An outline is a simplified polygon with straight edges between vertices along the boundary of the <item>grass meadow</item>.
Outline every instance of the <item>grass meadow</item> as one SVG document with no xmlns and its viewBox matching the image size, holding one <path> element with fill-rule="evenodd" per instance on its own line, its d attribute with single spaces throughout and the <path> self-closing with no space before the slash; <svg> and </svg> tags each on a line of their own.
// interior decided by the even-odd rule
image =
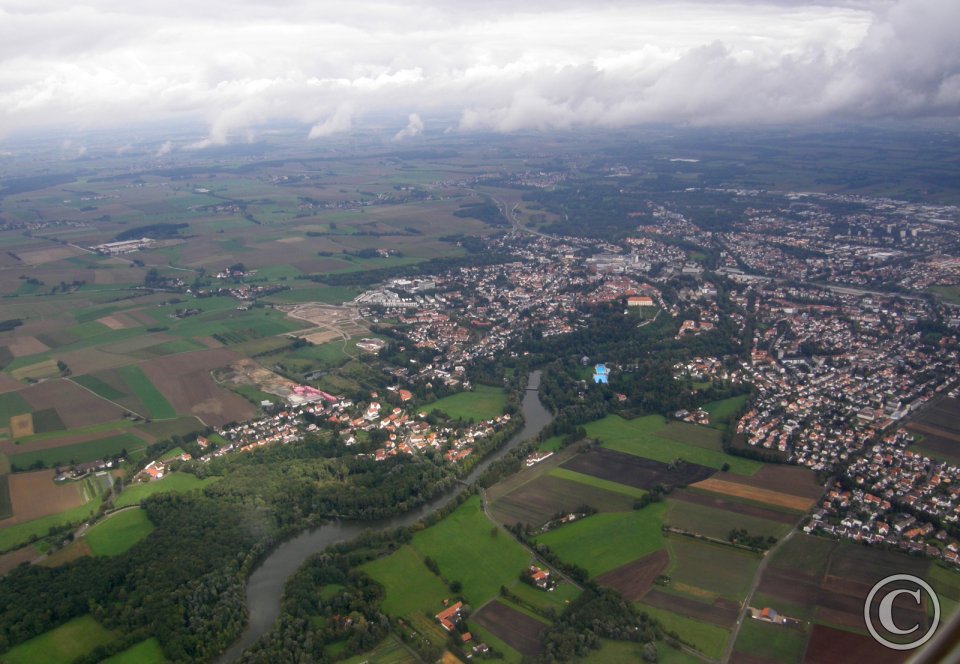
<svg viewBox="0 0 960 664">
<path fill-rule="evenodd" d="M 728 463 L 730 471 L 742 475 L 753 475 L 763 466 L 761 462 L 734 456 L 698 445 L 665 438 L 656 434 L 664 428 L 666 422 L 662 416 L 654 415 L 628 420 L 616 415 L 608 415 L 602 419 L 586 424 L 585 428 L 589 437 L 599 438 L 606 448 L 666 463 L 681 457 L 688 462 L 719 469 Z M 704 436 L 715 436 L 711 431 Z"/>
<path fill-rule="evenodd" d="M 477 384 L 473 391 L 463 392 L 446 397 L 422 407 L 421 410 L 426 411 L 440 410 L 455 419 L 472 420 L 478 421 L 490 419 L 502 414 L 506 401 L 506 393 L 500 388 Z"/>
<path fill-rule="evenodd" d="M 18 645 L 3 655 L 4 664 L 68 664 L 99 646 L 108 644 L 116 638 L 114 634 L 99 624 L 89 614 L 74 619 L 56 628 Z"/>
<path fill-rule="evenodd" d="M 123 553 L 147 536 L 154 530 L 154 526 L 149 520 L 146 513 L 143 509 L 138 508 L 129 510 L 121 511 L 108 517 L 91 528 L 84 536 L 94 556 L 111 556 Z"/>
<path fill-rule="evenodd" d="M 662 547 L 664 542 L 661 526 L 667 503 L 654 503 L 641 510 L 621 513 L 597 514 L 561 527 L 536 538 L 538 543 L 547 544 L 562 560 L 584 567 L 592 577 L 609 571 L 650 553 Z"/>
<path fill-rule="evenodd" d="M 114 501 L 115 507 L 124 507 L 138 504 L 151 495 L 167 492 L 183 493 L 202 488 L 215 482 L 221 478 L 213 477 L 201 480 L 191 474 L 185 473 L 171 473 L 160 479 L 146 483 L 129 485 L 124 490 Z"/>
</svg>

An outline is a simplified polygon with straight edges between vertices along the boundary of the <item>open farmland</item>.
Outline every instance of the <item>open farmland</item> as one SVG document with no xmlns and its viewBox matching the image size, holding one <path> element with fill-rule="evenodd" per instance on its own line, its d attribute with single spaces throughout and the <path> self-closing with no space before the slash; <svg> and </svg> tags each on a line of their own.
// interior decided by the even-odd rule
<svg viewBox="0 0 960 664">
<path fill-rule="evenodd" d="M 576 455 L 561 466 L 563 468 L 627 486 L 648 490 L 659 484 L 675 486 L 696 483 L 709 477 L 714 473 L 713 469 L 691 463 L 687 463 L 671 468 L 665 463 L 602 448 Z"/>
<path fill-rule="evenodd" d="M 659 575 L 666 571 L 669 561 L 669 555 L 665 549 L 661 549 L 603 574 L 596 578 L 597 583 L 615 589 L 630 601 L 636 601 L 643 597 L 651 588 Z"/>
<path fill-rule="evenodd" d="M 497 594 L 501 585 L 510 585 L 530 562 L 530 554 L 508 535 L 500 530 L 493 531 L 494 525 L 482 512 L 479 497 L 473 496 L 436 525 L 419 532 L 414 536 L 412 546 L 424 556 L 429 556 L 436 561 L 442 574 L 451 581 L 460 581 L 463 586 L 463 596 L 471 604 L 478 605 Z"/>
<path fill-rule="evenodd" d="M 802 629 L 775 624 L 751 618 L 746 618 L 740 631 L 734 648 L 735 652 L 762 658 L 766 661 L 778 662 L 784 664 L 800 664 L 803 659 L 807 636 Z M 859 661 L 857 660 L 842 660 L 846 661 Z"/>
<path fill-rule="evenodd" d="M 784 524 L 794 524 L 799 520 L 800 514 L 784 510 L 770 509 L 742 500 L 728 500 L 715 493 L 684 489 L 671 493 L 672 500 L 708 507 L 748 517 L 752 517 Z"/>
<path fill-rule="evenodd" d="M 255 411 L 250 403 L 238 395 L 218 386 L 211 377 L 210 371 L 227 366 L 238 359 L 237 355 L 223 349 L 211 349 L 150 360 L 141 365 L 142 370 L 178 413 L 195 415 L 208 425 L 221 426 L 229 422 L 250 419 Z"/>
<path fill-rule="evenodd" d="M 652 588 L 642 599 L 642 604 L 687 617 L 692 620 L 728 629 L 733 626 L 739 614 L 739 604 L 732 600 L 718 597 L 697 599 L 689 596 L 667 592 L 658 588 Z"/>
<path fill-rule="evenodd" d="M 70 429 L 94 425 L 121 419 L 124 413 L 123 409 L 101 398 L 68 380 L 56 379 L 25 388 L 19 393 L 36 411 L 51 408 L 56 409 L 65 426 Z"/>
<path fill-rule="evenodd" d="M 3 655 L 5 664 L 68 664 L 97 647 L 112 642 L 116 637 L 114 633 L 107 630 L 88 615 L 73 619 L 54 629 L 14 647 Z"/>
<path fill-rule="evenodd" d="M 781 538 L 790 531 L 792 523 L 800 518 L 796 517 L 785 523 L 783 518 L 770 519 L 712 507 L 694 502 L 675 499 L 671 496 L 668 501 L 669 507 L 664 523 L 672 527 L 723 540 L 727 539 L 729 532 L 734 529 L 746 529 L 750 535 Z M 769 513 L 779 517 L 790 516 L 775 512 Z"/>
<path fill-rule="evenodd" d="M 812 629 L 804 656 L 804 664 L 836 664 L 840 662 L 869 662 L 873 664 L 898 664 L 907 660 L 911 654 L 910 651 L 896 651 L 883 646 L 870 637 L 848 631 L 835 629 L 824 625 L 814 624 Z"/>
<path fill-rule="evenodd" d="M 11 463 L 18 469 L 23 470 L 40 464 L 44 467 L 64 466 L 74 463 L 81 463 L 121 455 L 123 451 L 130 452 L 146 448 L 147 444 L 144 440 L 130 433 L 119 433 L 119 434 L 103 436 L 84 442 L 67 445 L 49 447 L 29 446 L 26 451 L 10 456 Z"/>
<path fill-rule="evenodd" d="M 601 439 L 605 448 L 666 463 L 679 458 L 689 463 L 721 470 L 726 463 L 734 474 L 751 475 L 764 466 L 760 462 L 726 454 L 716 446 L 717 431 L 702 427 L 684 427 L 668 429 L 663 416 L 653 415 L 627 420 L 617 415 L 608 415 L 602 419 L 584 425 L 588 436 Z M 689 442 L 698 433 L 703 433 L 696 443 Z M 664 430 L 669 432 L 667 437 L 659 435 Z"/>
<path fill-rule="evenodd" d="M 647 613 L 662 623 L 666 630 L 677 632 L 682 640 L 690 644 L 694 648 L 713 660 L 719 660 L 723 657 L 724 648 L 730 636 L 729 631 L 721 627 L 685 614 L 680 614 L 644 603 L 637 605 L 640 610 Z"/>
<path fill-rule="evenodd" d="M 671 561 L 667 573 L 672 579 L 668 589 L 701 598 L 722 597 L 739 602 L 746 596 L 761 558 L 756 554 L 720 544 L 710 543 L 684 536 L 670 536 L 665 540 Z"/>
<path fill-rule="evenodd" d="M 781 492 L 715 478 L 709 478 L 695 483 L 691 486 L 695 488 L 723 495 L 747 499 L 757 503 L 799 511 L 806 511 L 814 503 L 813 499 Z"/>
<path fill-rule="evenodd" d="M 53 483 L 54 470 L 41 470 L 33 472 L 15 474 L 8 477 L 13 517 L 4 521 L 0 521 L 0 527 L 29 521 L 84 505 L 90 501 L 97 492 L 96 484 L 93 479 L 74 482 Z"/>
<path fill-rule="evenodd" d="M 918 451 L 942 457 L 955 463 L 960 462 L 960 406 L 960 400 L 948 397 L 944 397 L 933 401 L 921 410 L 917 415 L 913 416 L 907 426 L 907 430 L 922 437 L 917 447 Z"/>
<path fill-rule="evenodd" d="M 546 624 L 498 601 L 494 601 L 487 604 L 475 614 L 472 619 L 523 655 L 532 657 L 538 654 L 542 648 L 540 639 L 542 634 L 547 628 Z"/>
<path fill-rule="evenodd" d="M 757 472 L 748 477 L 732 473 L 728 473 L 717 477 L 725 481 L 806 498 L 812 501 L 819 499 L 823 492 L 823 487 L 818 483 L 814 472 L 804 467 L 781 464 L 763 464 Z"/>
<path fill-rule="evenodd" d="M 494 501 L 490 506 L 491 512 L 498 521 L 507 525 L 520 523 L 538 526 L 546 522 L 559 512 L 570 512 L 584 505 L 588 505 L 602 512 L 629 511 L 632 507 L 634 499 L 629 496 L 550 475 L 544 475 L 527 483 L 510 493 Z"/>
<path fill-rule="evenodd" d="M 615 569 L 653 552 L 663 546 L 664 539 L 661 529 L 662 518 L 666 508 L 666 503 L 656 503 L 634 512 L 597 514 L 561 527 L 536 538 L 537 543 L 547 544 L 563 561 L 585 568 L 592 577 Z"/>
<path fill-rule="evenodd" d="M 382 606 L 384 613 L 394 617 L 403 617 L 426 612 L 433 615 L 442 610 L 442 601 L 450 597 L 450 591 L 440 578 L 432 573 L 424 564 L 424 557 L 410 545 L 404 545 L 389 555 L 365 564 L 362 569 L 373 578 L 383 585 L 386 593 Z"/>
<path fill-rule="evenodd" d="M 154 528 L 143 509 L 137 508 L 117 511 L 90 528 L 84 536 L 94 556 L 112 556 L 125 552 L 152 532 Z"/>
</svg>

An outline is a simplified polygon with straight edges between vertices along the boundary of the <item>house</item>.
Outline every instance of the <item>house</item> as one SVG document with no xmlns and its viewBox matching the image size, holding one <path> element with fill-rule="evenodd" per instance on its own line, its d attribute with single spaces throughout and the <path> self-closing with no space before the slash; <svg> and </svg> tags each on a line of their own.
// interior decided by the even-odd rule
<svg viewBox="0 0 960 664">
<path fill-rule="evenodd" d="M 533 585 L 541 589 L 547 589 L 550 584 L 550 572 L 535 566 L 531 565 L 528 569 L 529 576 Z"/>
<path fill-rule="evenodd" d="M 447 632 L 452 632 L 456 623 L 459 621 L 461 611 L 463 604 L 459 601 L 435 615 L 439 623 Z"/>
<path fill-rule="evenodd" d="M 627 300 L 628 307 L 650 307 L 654 306 L 654 302 L 652 298 L 648 296 L 630 296 Z"/>
</svg>

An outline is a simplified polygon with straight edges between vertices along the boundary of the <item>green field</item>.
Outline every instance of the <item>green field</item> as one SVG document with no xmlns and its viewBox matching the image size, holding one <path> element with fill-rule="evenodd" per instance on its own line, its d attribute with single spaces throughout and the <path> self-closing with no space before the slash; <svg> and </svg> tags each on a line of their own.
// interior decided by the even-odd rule
<svg viewBox="0 0 960 664">
<path fill-rule="evenodd" d="M 750 618 L 746 618 L 742 626 L 734 650 L 743 653 L 772 660 L 786 664 L 797 664 L 801 662 L 806 645 L 807 635 L 802 631 Z"/>
<path fill-rule="evenodd" d="M 420 661 L 400 642 L 395 637 L 389 636 L 371 651 L 343 660 L 343 664 L 416 664 Z"/>
<path fill-rule="evenodd" d="M 138 366 L 131 365 L 118 369 L 118 372 L 130 390 L 146 407 L 152 419 L 172 419 L 177 417 L 177 413 L 172 406 Z"/>
<path fill-rule="evenodd" d="M 707 403 L 702 408 L 710 414 L 710 426 L 718 429 L 725 430 L 730 423 L 731 419 L 740 411 L 743 406 L 749 399 L 749 395 L 745 394 L 726 399 Z"/>
<path fill-rule="evenodd" d="M 18 392 L 9 392 L 0 394 L 0 428 L 8 428 L 10 418 L 18 415 L 32 412 L 33 408 L 26 402 Z"/>
<path fill-rule="evenodd" d="M 58 448 L 52 448 L 17 454 L 10 457 L 11 463 L 21 470 L 29 468 L 38 462 L 43 463 L 45 467 L 51 467 L 73 463 L 81 463 L 112 456 L 120 453 L 124 449 L 129 452 L 146 448 L 148 444 L 143 440 L 131 434 L 123 433 L 92 441 L 80 443 Z"/>
<path fill-rule="evenodd" d="M 710 658 L 718 660 L 722 658 L 730 633 L 726 630 L 718 626 L 694 620 L 670 611 L 648 606 L 641 603 L 637 605 L 640 610 L 645 612 L 660 621 L 667 632 L 676 632 L 684 642 L 689 644 Z"/>
<path fill-rule="evenodd" d="M 615 482 L 598 478 L 563 468 L 558 467 L 549 471 L 549 475 L 563 479 L 569 480 L 613 492 L 629 496 L 635 498 L 639 498 L 646 494 L 644 490 Z"/>
<path fill-rule="evenodd" d="M 656 436 L 710 450 L 722 452 L 722 433 L 716 430 L 691 423 L 676 421 L 670 421 L 663 428 L 656 432 Z"/>
<path fill-rule="evenodd" d="M 126 551 L 150 534 L 155 528 L 148 518 L 146 512 L 140 508 L 136 508 L 119 512 L 106 518 L 92 527 L 84 536 L 94 556 L 110 556 L 117 555 Z"/>
<path fill-rule="evenodd" d="M 624 419 L 617 415 L 608 415 L 602 419 L 584 425 L 588 436 L 600 439 L 607 448 L 667 463 L 681 457 L 689 462 L 713 468 L 719 469 L 728 463 L 731 472 L 744 475 L 753 475 L 763 466 L 760 462 L 726 454 L 720 451 L 676 440 L 672 440 L 656 435 L 665 425 L 664 417 L 657 415 L 653 415 L 630 420 Z"/>
<path fill-rule="evenodd" d="M 537 542 L 547 544 L 563 561 L 584 567 L 592 577 L 609 571 L 650 553 L 662 547 L 664 542 L 661 526 L 663 517 L 667 507 L 666 503 L 655 503 L 641 510 L 623 513 L 597 514 L 537 537 Z"/>
<path fill-rule="evenodd" d="M 403 617 L 418 613 L 428 612 L 432 615 L 442 610 L 442 601 L 452 596 L 451 592 L 441 579 L 428 570 L 423 561 L 423 556 L 410 545 L 405 545 L 390 555 L 366 564 L 361 568 L 385 587 L 386 595 L 382 607 L 386 614 L 396 617 Z"/>
<path fill-rule="evenodd" d="M 414 535 L 412 545 L 424 556 L 430 556 L 438 563 L 441 573 L 451 581 L 460 581 L 463 586 L 462 596 L 471 604 L 478 606 L 488 599 L 498 594 L 501 585 L 511 585 L 530 562 L 530 554 L 506 533 L 498 529 L 496 536 L 492 535 L 494 524 L 484 516 L 480 508 L 480 498 L 474 495 L 451 514 L 435 525 Z"/>
<path fill-rule="evenodd" d="M 500 388 L 478 384 L 474 386 L 474 391 L 464 392 L 449 396 L 422 407 L 421 410 L 425 411 L 440 410 L 455 419 L 460 418 L 466 421 L 471 420 L 478 421 L 490 419 L 502 414 L 506 401 L 506 393 Z"/>
<path fill-rule="evenodd" d="M 163 664 L 167 661 L 156 638 L 150 638 L 135 645 L 109 658 L 102 661 L 101 664 Z"/>
<path fill-rule="evenodd" d="M 511 592 L 521 598 L 524 602 L 541 609 L 554 608 L 559 614 L 568 603 L 580 595 L 581 591 L 569 582 L 559 582 L 553 591 L 546 592 L 525 583 L 518 583 L 510 588 Z"/>
<path fill-rule="evenodd" d="M 212 477 L 201 480 L 192 474 L 184 473 L 170 473 L 161 479 L 142 484 L 134 484 L 126 487 L 120 495 L 115 499 L 114 504 L 117 508 L 138 504 L 149 496 L 159 493 L 167 492 L 182 493 L 202 488 L 217 481 L 220 477 Z"/>
<path fill-rule="evenodd" d="M 838 543 L 834 540 L 798 533 L 777 549 L 769 565 L 783 569 L 794 570 L 810 574 L 822 575 L 826 572 L 832 552 L 837 548 Z"/>
<path fill-rule="evenodd" d="M 735 600 L 742 600 L 749 590 L 755 571 L 761 560 L 758 555 L 723 545 L 709 543 L 683 536 L 670 536 L 665 543 L 670 554 L 670 564 L 666 573 L 671 577 L 670 590 L 692 595 L 699 598 L 720 596 Z"/>
<path fill-rule="evenodd" d="M 790 525 L 754 516 L 749 516 L 707 506 L 695 504 L 680 500 L 668 500 L 669 508 L 664 522 L 671 526 L 710 537 L 726 540 L 732 528 L 746 529 L 750 535 L 772 536 L 779 539 L 785 536 L 791 529 Z"/>
<path fill-rule="evenodd" d="M 106 645 L 116 638 L 114 634 L 100 625 L 89 614 L 75 619 L 15 647 L 2 656 L 4 664 L 66 664 L 102 645 Z"/>
<path fill-rule="evenodd" d="M 66 428 L 57 411 L 53 408 L 49 408 L 33 412 L 32 416 L 34 432 L 39 434 L 65 430 Z"/>
<path fill-rule="evenodd" d="M 92 502 L 69 510 L 23 523 L 17 524 L 0 529 L 0 552 L 10 550 L 26 544 L 33 537 L 42 537 L 47 535 L 51 527 L 82 522 L 94 513 L 102 501 L 98 498 Z"/>
<path fill-rule="evenodd" d="M 4 472 L 0 472 L 0 520 L 8 518 L 13 514 L 12 502 L 9 491 L 9 475 Z"/>
</svg>

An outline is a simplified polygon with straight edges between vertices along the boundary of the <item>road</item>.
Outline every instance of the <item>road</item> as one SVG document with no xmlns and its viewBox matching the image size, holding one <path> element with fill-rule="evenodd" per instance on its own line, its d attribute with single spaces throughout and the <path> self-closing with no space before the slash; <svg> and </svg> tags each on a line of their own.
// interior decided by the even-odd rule
<svg viewBox="0 0 960 664">
<path fill-rule="evenodd" d="M 750 589 L 743 602 L 739 616 L 726 648 L 722 662 L 729 662 L 735 644 L 740 630 L 749 612 L 749 607 L 763 573 L 766 567 L 776 551 L 794 536 L 799 531 L 795 528 L 770 549 L 769 549 L 758 567 L 753 579 Z"/>
</svg>

